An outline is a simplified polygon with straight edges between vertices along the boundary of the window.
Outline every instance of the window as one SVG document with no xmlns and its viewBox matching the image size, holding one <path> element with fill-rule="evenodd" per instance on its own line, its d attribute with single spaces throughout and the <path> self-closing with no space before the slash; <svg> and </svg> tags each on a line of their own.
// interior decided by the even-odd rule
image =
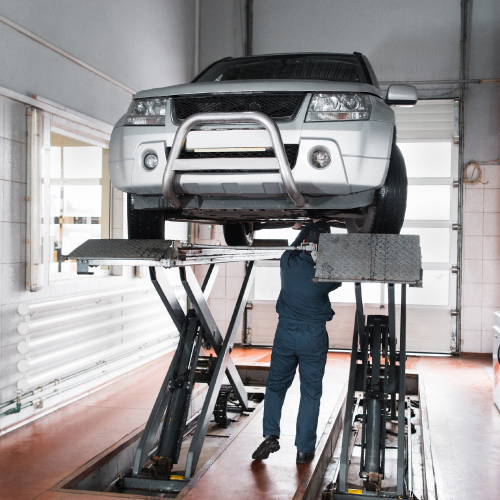
<svg viewBox="0 0 500 500">
<path fill-rule="evenodd" d="M 285 55 L 259 56 L 251 58 L 232 58 L 216 62 L 194 80 L 200 82 L 235 80 L 273 79 L 305 79 L 354 82 L 361 83 L 372 83 L 364 68 L 360 58 L 356 55 L 336 54 L 306 54 L 298 55 Z"/>
<path fill-rule="evenodd" d="M 456 235 L 452 228 L 452 220 L 456 218 L 456 190 L 453 186 L 453 176 L 457 176 L 457 166 L 453 159 L 453 140 L 401 140 L 398 144 L 405 158 L 409 178 L 407 209 L 402 234 L 416 234 L 420 236 L 424 274 L 423 279 L 424 286 L 420 289 L 409 288 L 407 298 L 408 304 L 427 306 L 438 306 L 454 308 L 456 303 L 455 290 L 451 286 L 452 277 L 450 271 L 452 265 L 456 264 Z M 450 254 L 454 252 L 455 258 Z"/>
<path fill-rule="evenodd" d="M 52 132 L 50 138 L 50 238 L 49 275 L 50 279 L 58 279 L 76 276 L 76 261 L 68 260 L 66 255 L 88 239 L 106 239 L 110 237 L 110 181 L 107 167 L 108 149 Z M 95 274 L 107 274 L 107 268 L 102 266 Z"/>
</svg>

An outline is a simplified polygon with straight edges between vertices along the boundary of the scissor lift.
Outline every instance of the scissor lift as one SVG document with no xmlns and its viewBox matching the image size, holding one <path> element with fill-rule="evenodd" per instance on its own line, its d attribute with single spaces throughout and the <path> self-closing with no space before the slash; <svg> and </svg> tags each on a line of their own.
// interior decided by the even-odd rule
<svg viewBox="0 0 500 500">
<path fill-rule="evenodd" d="M 389 498 L 408 498 L 411 493 L 411 480 L 408 476 L 408 461 L 412 455 L 407 451 L 410 418 L 405 419 L 406 285 L 421 286 L 421 256 L 418 236 L 349 234 L 345 235 L 322 235 L 318 246 L 309 243 L 296 247 L 225 247 L 164 240 L 89 240 L 67 256 L 77 260 L 78 274 L 90 274 L 92 266 L 107 265 L 148 266 L 152 282 L 180 334 L 178 346 L 150 416 L 136 452 L 131 475 L 123 479 L 123 487 L 175 493 L 181 491 L 194 475 L 208 427 L 224 377 L 228 377 L 241 409 L 249 410 L 247 394 L 230 354 L 254 278 L 255 261 L 277 258 L 287 249 L 309 250 L 316 261 L 316 281 L 355 282 L 356 312 L 340 465 L 335 483 L 329 491 L 330 499 L 343 499 L 379 496 Z M 219 263 L 245 261 L 248 265 L 227 332 L 223 339 L 206 301 L 216 277 Z M 183 478 L 172 477 L 172 466 L 178 462 L 193 386 L 198 381 L 209 382 L 207 395 L 188 452 Z M 362 454 L 360 476 L 364 481 L 363 491 L 353 490 L 347 482 L 350 455 L 353 444 L 351 422 L 362 404 Z M 398 419 L 397 487 L 388 489 L 383 487 L 386 420 Z M 361 282 L 388 283 L 389 316 L 364 316 L 361 289 Z M 184 313 L 161 268 L 179 267 L 181 280 L 193 308 Z M 394 286 L 398 283 L 402 284 L 400 342 L 399 353 L 396 349 L 396 319 Z M 200 287 L 190 265 L 210 264 L 204 282 Z M 203 343 L 212 347 L 216 355 L 208 357 L 200 355 Z M 362 398 L 356 398 L 356 391 L 362 391 Z M 153 460 L 149 469 L 143 468 Z"/>
<path fill-rule="evenodd" d="M 181 491 L 194 475 L 210 421 L 225 374 L 229 380 L 241 410 L 251 411 L 248 405 L 247 393 L 230 355 L 235 336 L 245 308 L 255 274 L 255 260 L 279 258 L 284 250 L 296 247 L 231 247 L 207 245 L 199 245 L 167 240 L 89 240 L 69 254 L 68 258 L 77 260 L 77 270 L 79 274 L 92 274 L 92 267 L 102 265 L 117 265 L 148 266 L 152 282 L 180 334 L 178 346 L 136 451 L 131 475 L 123 478 L 123 487 L 175 493 Z M 212 287 L 217 275 L 219 263 L 248 261 L 245 275 L 225 337 L 221 335 L 207 302 Z M 178 462 L 193 389 L 195 382 L 205 382 L 209 384 L 203 407 L 188 451 L 185 470 L 180 479 L 178 472 L 172 474 L 172 466 Z M 181 307 L 162 268 L 178 267 L 182 284 L 192 305 L 186 314 Z M 201 287 L 190 266 L 208 263 L 209 268 Z M 210 346 L 216 356 L 200 356 L 203 345 Z M 316 245 L 307 244 L 300 247 L 315 252 Z M 153 464 L 145 470 L 145 465 L 152 460 Z"/>
</svg>

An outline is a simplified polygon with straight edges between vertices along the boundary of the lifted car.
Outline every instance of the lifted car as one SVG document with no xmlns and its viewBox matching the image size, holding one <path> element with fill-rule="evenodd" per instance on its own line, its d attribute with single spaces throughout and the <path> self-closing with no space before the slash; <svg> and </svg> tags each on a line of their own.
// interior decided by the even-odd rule
<svg viewBox="0 0 500 500">
<path fill-rule="evenodd" d="M 402 155 L 396 144 L 395 118 L 391 105 L 414 105 L 417 100 L 416 88 L 405 85 L 391 85 L 384 100 L 370 62 L 361 54 L 300 53 L 228 58 L 215 62 L 188 84 L 143 91 L 136 94 L 126 114 L 118 121 L 111 136 L 109 166 L 113 187 L 128 193 L 129 238 L 164 238 L 164 220 L 223 224 L 226 241 L 229 245 L 251 245 L 255 229 L 289 227 L 298 221 L 321 219 L 352 232 L 399 234 L 404 219 L 407 189 L 406 169 Z"/>
</svg>

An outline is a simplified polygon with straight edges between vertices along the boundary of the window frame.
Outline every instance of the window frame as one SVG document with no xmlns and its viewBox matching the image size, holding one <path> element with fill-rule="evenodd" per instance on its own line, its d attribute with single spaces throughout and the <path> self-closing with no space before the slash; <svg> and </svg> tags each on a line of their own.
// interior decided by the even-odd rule
<svg viewBox="0 0 500 500">
<path fill-rule="evenodd" d="M 113 126 L 104 122 L 82 114 L 37 96 L 31 98 L 16 94 L 13 98 L 28 105 L 27 111 L 28 119 L 28 144 L 27 165 L 28 179 L 26 203 L 27 207 L 26 242 L 26 289 L 35 293 L 46 287 L 74 283 L 79 283 L 93 279 L 111 278 L 116 274 L 114 269 L 103 270 L 92 276 L 77 275 L 76 272 L 66 273 L 62 276 L 51 275 L 49 271 L 50 233 L 50 136 L 52 132 L 108 150 L 110 138 Z M 121 219 L 121 228 L 127 228 L 124 219 L 126 213 L 122 208 L 123 203 L 114 203 L 114 190 L 110 186 L 109 197 L 108 225 L 110 237 L 113 237 L 114 221 Z M 103 163 L 103 174 L 108 166 Z M 118 269 L 116 275 L 122 275 Z"/>
<path fill-rule="evenodd" d="M 105 225 L 107 229 L 108 238 L 111 238 L 111 230 L 112 220 L 111 216 L 112 202 L 112 188 L 110 180 L 107 162 L 109 147 L 109 141 L 106 145 L 97 143 L 97 141 L 91 141 L 74 133 L 67 133 L 67 130 L 51 125 L 50 132 L 50 140 L 53 133 L 65 137 L 94 146 L 102 148 L 103 154 L 102 175 L 100 179 L 94 178 L 90 178 L 52 179 L 49 174 L 49 187 L 56 185 L 65 186 L 88 185 L 100 185 L 103 187 L 102 192 L 102 206 L 104 209 L 100 218 L 105 219 L 105 224 L 101 223 L 101 239 L 102 237 L 102 226 Z M 82 278 L 74 271 L 63 271 L 55 273 L 51 272 L 50 265 L 52 261 L 48 260 L 49 273 L 49 285 L 57 282 L 78 279 Z M 101 266 L 93 270 L 93 276 L 107 276 L 111 275 L 111 269 L 107 266 Z M 49 238 L 47 244 L 52 251 L 51 239 L 50 236 L 51 217 L 50 212 L 46 218 L 49 222 Z M 49 211 L 50 211 L 50 200 L 49 202 Z"/>
</svg>

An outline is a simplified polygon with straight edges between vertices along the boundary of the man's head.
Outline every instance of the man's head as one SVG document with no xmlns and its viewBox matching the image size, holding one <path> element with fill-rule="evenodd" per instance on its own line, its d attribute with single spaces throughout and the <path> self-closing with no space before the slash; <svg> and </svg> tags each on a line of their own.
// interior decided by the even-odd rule
<svg viewBox="0 0 500 500">
<path fill-rule="evenodd" d="M 320 221 L 315 222 L 311 229 L 306 238 L 306 242 L 315 243 L 313 244 L 318 244 L 320 236 L 320 234 L 330 234 L 330 227 L 328 223 Z"/>
</svg>

